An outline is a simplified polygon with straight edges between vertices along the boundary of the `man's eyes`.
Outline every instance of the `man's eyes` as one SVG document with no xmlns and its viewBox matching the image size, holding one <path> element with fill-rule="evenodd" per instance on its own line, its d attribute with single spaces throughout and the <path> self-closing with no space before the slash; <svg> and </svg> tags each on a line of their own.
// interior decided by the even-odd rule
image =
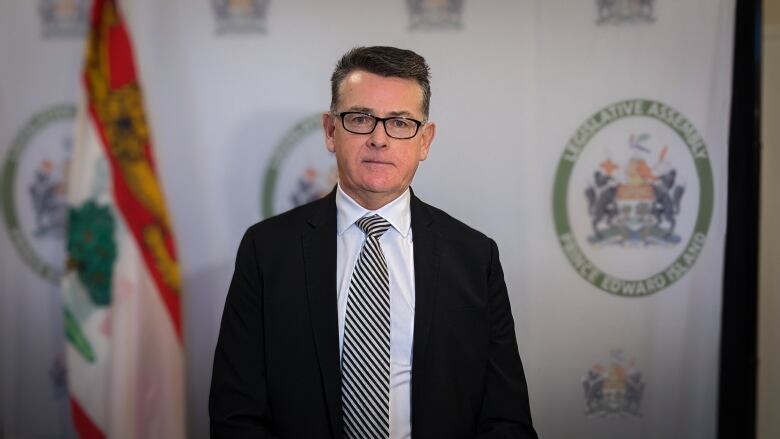
<svg viewBox="0 0 780 439">
<path fill-rule="evenodd" d="M 413 123 L 410 121 L 405 119 L 397 118 L 395 119 L 390 119 L 390 122 L 394 127 L 399 128 L 405 128 L 410 127 Z"/>
<path fill-rule="evenodd" d="M 371 124 L 373 118 L 363 115 L 356 115 L 352 117 L 352 122 L 358 124 Z"/>
</svg>

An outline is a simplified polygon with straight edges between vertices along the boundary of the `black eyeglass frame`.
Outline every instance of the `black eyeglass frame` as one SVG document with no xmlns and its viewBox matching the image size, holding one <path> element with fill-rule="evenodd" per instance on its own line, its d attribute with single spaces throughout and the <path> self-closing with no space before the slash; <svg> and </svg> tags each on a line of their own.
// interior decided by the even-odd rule
<svg viewBox="0 0 780 439">
<path fill-rule="evenodd" d="M 342 122 L 342 127 L 347 131 L 354 134 L 372 134 L 379 122 L 382 122 L 383 127 L 387 136 L 399 140 L 405 140 L 413 138 L 417 135 L 421 126 L 427 123 L 427 119 L 422 121 L 402 116 L 394 116 L 382 118 L 368 113 L 357 111 L 347 111 L 343 112 L 331 112 L 334 116 L 338 116 Z M 385 122 L 394 119 L 400 119 L 414 122 L 416 126 L 414 133 L 410 136 L 406 137 L 397 137 L 389 134 Z M 374 119 L 374 124 L 371 130 L 364 133 L 352 131 L 346 127 L 344 116 L 351 114 L 358 114 Z"/>
</svg>

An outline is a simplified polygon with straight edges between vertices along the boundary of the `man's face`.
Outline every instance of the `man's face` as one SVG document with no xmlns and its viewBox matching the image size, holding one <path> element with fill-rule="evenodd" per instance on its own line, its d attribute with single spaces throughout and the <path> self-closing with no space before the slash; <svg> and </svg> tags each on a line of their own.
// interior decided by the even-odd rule
<svg viewBox="0 0 780 439">
<path fill-rule="evenodd" d="M 382 123 L 378 122 L 373 132 L 369 134 L 354 134 L 345 130 L 339 117 L 326 113 L 322 119 L 328 150 L 336 154 L 340 185 L 347 194 L 364 207 L 374 210 L 398 197 L 410 184 L 420 161 L 425 160 L 435 133 L 435 126 L 431 123 L 421 126 L 415 136 L 409 139 L 396 139 L 388 136 Z M 350 73 L 341 84 L 336 112 L 357 111 L 380 117 L 402 116 L 421 121 L 425 118 L 422 111 L 422 90 L 416 80 L 382 76 L 358 70 Z"/>
</svg>

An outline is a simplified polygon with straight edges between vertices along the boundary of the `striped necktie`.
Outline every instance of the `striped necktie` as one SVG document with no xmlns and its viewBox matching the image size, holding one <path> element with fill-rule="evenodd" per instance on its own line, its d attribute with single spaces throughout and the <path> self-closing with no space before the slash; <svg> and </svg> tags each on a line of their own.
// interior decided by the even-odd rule
<svg viewBox="0 0 780 439">
<path fill-rule="evenodd" d="M 351 278 L 346 310 L 342 360 L 342 400 L 345 438 L 389 438 L 389 383 L 390 361 L 390 327 L 389 276 L 386 261 L 378 241 L 391 225 L 377 214 L 357 220 L 355 224 L 365 233 L 366 237 Z"/>
</svg>

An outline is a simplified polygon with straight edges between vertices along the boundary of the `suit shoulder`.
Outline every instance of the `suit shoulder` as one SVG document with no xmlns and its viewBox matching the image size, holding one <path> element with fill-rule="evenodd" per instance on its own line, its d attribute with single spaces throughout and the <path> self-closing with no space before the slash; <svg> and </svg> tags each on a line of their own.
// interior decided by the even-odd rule
<svg viewBox="0 0 780 439">
<path fill-rule="evenodd" d="M 327 210 L 331 205 L 335 210 L 335 206 L 329 195 L 324 198 L 319 199 L 294 208 L 287 211 L 262 220 L 249 227 L 246 233 L 248 236 L 259 237 L 286 236 L 288 234 L 299 234 L 307 229 L 307 223 L 312 220 L 327 214 Z"/>
<path fill-rule="evenodd" d="M 452 237 L 459 237 L 468 241 L 481 242 L 492 242 L 493 240 L 482 232 L 470 226 L 442 210 L 429 204 L 418 200 L 423 208 L 426 209 L 435 220 L 437 228 L 442 234 Z"/>
</svg>

